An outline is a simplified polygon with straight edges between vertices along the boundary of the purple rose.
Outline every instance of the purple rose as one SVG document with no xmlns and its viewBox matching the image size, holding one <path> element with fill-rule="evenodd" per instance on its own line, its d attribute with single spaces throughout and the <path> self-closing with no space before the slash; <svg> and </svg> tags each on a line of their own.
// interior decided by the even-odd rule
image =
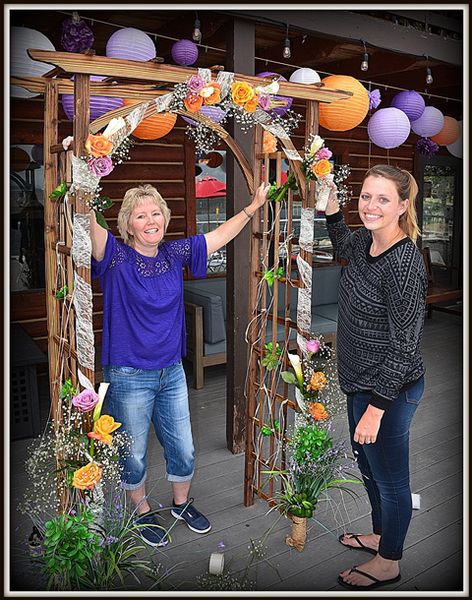
<svg viewBox="0 0 472 600">
<path fill-rule="evenodd" d="M 306 342 L 306 347 L 307 351 L 313 353 L 317 353 L 320 349 L 321 346 L 319 340 L 315 339 L 311 339 Z"/>
<path fill-rule="evenodd" d="M 98 177 L 102 177 L 108 175 L 112 171 L 114 167 L 111 159 L 107 155 L 102 157 L 94 158 L 90 158 L 88 161 L 88 165 L 89 169 L 94 175 Z"/>
<path fill-rule="evenodd" d="M 265 94 L 260 94 L 258 98 L 258 106 L 264 111 L 269 109 L 271 104 L 271 99 L 269 95 Z"/>
<path fill-rule="evenodd" d="M 93 390 L 86 389 L 72 399 L 72 404 L 77 408 L 84 412 L 87 412 L 93 409 L 97 404 L 99 400 L 98 394 Z"/>
<path fill-rule="evenodd" d="M 205 83 L 203 79 L 203 78 L 198 75 L 194 75 L 189 79 L 188 86 L 189 91 L 193 93 L 198 93 L 204 87 Z"/>
<path fill-rule="evenodd" d="M 329 160 L 332 156 L 332 152 L 327 148 L 323 147 L 315 155 L 318 160 L 324 159 Z"/>
</svg>

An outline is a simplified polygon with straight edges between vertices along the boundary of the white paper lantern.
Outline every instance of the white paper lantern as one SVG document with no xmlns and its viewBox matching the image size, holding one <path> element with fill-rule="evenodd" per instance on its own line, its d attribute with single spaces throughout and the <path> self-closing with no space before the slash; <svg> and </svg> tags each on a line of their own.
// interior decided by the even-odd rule
<svg viewBox="0 0 472 600">
<path fill-rule="evenodd" d="M 55 50 L 54 46 L 46 36 L 40 32 L 26 27 L 14 27 L 11 28 L 11 41 L 10 72 L 12 76 L 24 77 L 41 76 L 45 73 L 53 69 L 53 65 L 31 59 L 27 53 L 27 49 Z M 17 86 L 11 86 L 10 91 L 11 96 L 22 98 L 31 98 L 39 95 Z"/>
<path fill-rule="evenodd" d="M 457 140 L 453 143 L 446 146 L 449 152 L 454 156 L 458 158 L 463 158 L 463 121 L 459 121 L 460 134 Z"/>
<path fill-rule="evenodd" d="M 414 132 L 421 137 L 430 137 L 439 133 L 442 129 L 444 125 L 444 114 L 438 109 L 431 106 L 426 106 L 420 118 L 411 122 L 411 127 Z"/>
<path fill-rule="evenodd" d="M 308 84 L 317 83 L 321 81 L 320 77 L 316 71 L 310 68 L 300 68 L 293 72 L 289 79 L 290 82 L 292 82 L 304 84 Z"/>
</svg>

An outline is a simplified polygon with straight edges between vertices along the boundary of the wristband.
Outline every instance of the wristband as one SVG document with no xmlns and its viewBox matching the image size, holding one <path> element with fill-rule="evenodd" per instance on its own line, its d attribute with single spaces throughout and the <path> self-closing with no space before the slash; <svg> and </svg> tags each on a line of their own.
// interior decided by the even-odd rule
<svg viewBox="0 0 472 600">
<path fill-rule="evenodd" d="M 243 209 L 242 209 L 246 216 L 250 219 L 252 219 L 254 215 L 255 214 L 250 214 L 246 209 L 244 206 Z"/>
</svg>

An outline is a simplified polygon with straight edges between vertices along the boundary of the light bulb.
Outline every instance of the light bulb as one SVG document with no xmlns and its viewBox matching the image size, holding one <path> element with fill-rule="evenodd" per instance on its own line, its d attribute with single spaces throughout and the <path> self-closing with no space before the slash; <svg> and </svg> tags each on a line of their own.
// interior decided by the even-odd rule
<svg viewBox="0 0 472 600">
<path fill-rule="evenodd" d="M 200 28 L 200 22 L 198 18 L 195 21 L 194 25 L 194 29 L 192 35 L 192 40 L 196 42 L 200 42 L 202 38 L 202 34 Z"/>
<path fill-rule="evenodd" d="M 432 74 L 431 69 L 432 68 L 428 67 L 426 69 L 426 82 L 428 85 L 433 83 L 433 78 Z"/>
<path fill-rule="evenodd" d="M 285 38 L 283 52 L 283 58 L 285 58 L 287 59 L 291 57 L 290 42 L 289 38 Z"/>
<path fill-rule="evenodd" d="M 369 55 L 366 53 L 364 53 L 362 62 L 360 67 L 363 72 L 367 71 L 369 67 L 368 58 L 369 60 Z"/>
</svg>

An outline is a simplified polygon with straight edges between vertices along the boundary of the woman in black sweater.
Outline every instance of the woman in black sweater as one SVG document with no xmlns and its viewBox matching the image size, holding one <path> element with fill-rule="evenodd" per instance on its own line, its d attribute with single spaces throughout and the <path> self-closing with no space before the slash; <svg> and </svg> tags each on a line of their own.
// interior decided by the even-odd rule
<svg viewBox="0 0 472 600">
<path fill-rule="evenodd" d="M 416 222 L 415 199 L 418 187 L 410 172 L 386 165 L 376 165 L 366 173 L 359 198 L 358 211 L 364 226 L 352 233 L 345 223 L 337 201 L 334 186 L 326 211 L 328 231 L 338 257 L 350 261 L 344 268 L 340 283 L 337 342 L 338 366 L 341 388 L 347 395 L 349 425 L 352 445 L 372 506 L 372 533 L 366 535 L 346 533 L 338 539 L 345 546 L 370 552 L 374 558 L 359 566 L 342 572 L 337 580 L 343 587 L 359 590 L 377 588 L 400 580 L 399 562 L 412 513 L 412 504 L 409 477 L 409 427 L 424 390 L 424 368 L 420 348 L 424 321 L 427 278 L 422 257 L 415 243 L 419 230 Z"/>
</svg>

